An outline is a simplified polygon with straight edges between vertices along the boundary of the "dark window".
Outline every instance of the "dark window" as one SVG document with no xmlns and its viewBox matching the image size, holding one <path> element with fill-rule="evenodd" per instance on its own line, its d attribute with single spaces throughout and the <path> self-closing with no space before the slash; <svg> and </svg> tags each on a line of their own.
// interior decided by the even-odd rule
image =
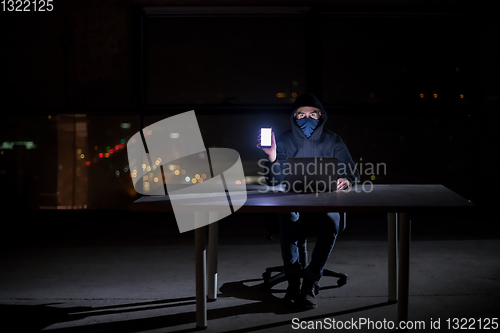
<svg viewBox="0 0 500 333">
<path fill-rule="evenodd" d="M 177 104 L 220 104 L 227 102 L 234 104 L 280 104 L 291 103 L 292 93 L 305 90 L 305 76 L 304 19 L 299 17 L 197 17 L 193 18 L 155 17 L 146 19 L 145 30 L 146 101 L 148 105 Z"/>
<path fill-rule="evenodd" d="M 476 55 L 470 50 L 478 50 L 473 46 L 474 30 L 470 26 L 471 22 L 464 17 L 450 16 L 383 16 L 336 17 L 325 15 L 322 32 L 323 38 L 323 101 L 327 104 L 378 103 L 410 103 L 427 101 L 432 102 L 460 103 L 471 98 L 470 86 L 473 82 L 473 60 Z"/>
</svg>

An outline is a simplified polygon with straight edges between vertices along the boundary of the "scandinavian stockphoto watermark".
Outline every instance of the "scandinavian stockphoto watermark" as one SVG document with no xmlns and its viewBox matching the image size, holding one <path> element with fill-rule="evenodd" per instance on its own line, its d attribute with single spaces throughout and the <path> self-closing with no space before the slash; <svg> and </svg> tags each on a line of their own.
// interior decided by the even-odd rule
<svg viewBox="0 0 500 333">
<path fill-rule="evenodd" d="M 151 196 L 168 195 L 171 203 L 180 232 L 190 231 L 217 221 L 231 214 L 243 206 L 247 199 L 245 177 L 239 153 L 233 149 L 225 148 L 205 148 L 203 140 L 194 111 L 188 111 L 159 121 L 146 127 L 132 136 L 127 144 L 127 149 L 131 176 L 134 188 L 138 193 Z M 207 212 L 202 220 L 194 218 L 195 211 Z"/>
<path fill-rule="evenodd" d="M 352 318 L 349 320 L 337 320 L 334 318 L 325 318 L 321 320 L 301 320 L 298 318 L 293 318 L 291 326 L 293 330 L 358 330 L 366 331 L 371 330 L 392 330 L 396 329 L 407 330 L 426 330 L 426 323 L 423 321 L 409 321 L 397 323 L 393 321 L 385 319 L 381 320 L 374 320 L 367 318 Z"/>
<path fill-rule="evenodd" d="M 317 194 L 325 192 L 332 192 L 337 186 L 337 175 L 355 174 L 356 170 L 360 176 L 369 176 L 371 180 L 365 180 L 361 183 L 357 184 L 352 184 L 349 188 L 343 191 L 370 192 L 373 190 L 373 180 L 378 176 L 385 176 L 387 173 L 387 165 L 384 163 L 364 163 L 361 157 L 360 162 L 352 164 L 342 163 L 338 163 L 323 161 L 322 157 L 317 157 L 307 163 L 297 162 L 293 164 L 285 161 L 274 163 L 268 166 L 268 159 L 260 159 L 257 164 L 263 169 L 257 173 L 260 175 L 259 182 L 260 185 L 267 185 L 264 177 L 275 174 L 280 174 L 286 178 L 279 184 L 272 183 L 276 181 L 271 179 L 271 186 L 284 185 L 284 189 L 280 190 L 286 192 L 290 191 L 297 192 L 314 192 Z M 277 191 L 273 188 L 267 187 L 260 192 Z M 294 180 L 287 179 L 287 176 L 296 175 L 304 175 L 301 177 L 289 177 Z M 319 180 L 317 176 L 322 176 Z"/>
</svg>

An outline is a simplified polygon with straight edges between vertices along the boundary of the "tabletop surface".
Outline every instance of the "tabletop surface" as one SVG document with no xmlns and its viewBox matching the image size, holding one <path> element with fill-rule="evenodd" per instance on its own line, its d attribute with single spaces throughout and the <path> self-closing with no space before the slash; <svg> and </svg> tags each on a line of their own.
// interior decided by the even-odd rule
<svg viewBox="0 0 500 333">
<path fill-rule="evenodd" d="M 370 185 L 363 187 L 359 185 L 347 191 L 340 191 L 328 193 L 315 193 L 299 194 L 290 192 L 280 191 L 270 187 L 255 185 L 247 185 L 247 199 L 245 203 L 237 212 L 288 212 L 292 211 L 313 212 L 329 212 L 333 211 L 350 212 L 360 212 L 419 211 L 457 209 L 475 207 L 474 204 L 442 185 Z M 145 196 L 135 201 L 132 206 L 132 210 L 159 211 L 173 211 L 168 194 L 163 196 Z M 224 194 L 200 194 L 196 201 L 196 205 L 191 204 L 194 200 L 190 199 L 189 209 L 199 211 L 212 211 L 219 206 L 227 206 L 227 199 Z"/>
</svg>

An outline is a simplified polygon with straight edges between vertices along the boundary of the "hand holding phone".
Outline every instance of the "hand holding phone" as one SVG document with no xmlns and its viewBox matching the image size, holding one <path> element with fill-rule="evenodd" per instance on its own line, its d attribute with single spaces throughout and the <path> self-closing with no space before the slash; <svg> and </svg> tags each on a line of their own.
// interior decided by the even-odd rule
<svg viewBox="0 0 500 333">
<path fill-rule="evenodd" d="M 272 130 L 272 126 L 268 128 L 261 128 L 261 132 L 258 138 L 258 142 L 257 147 L 263 150 L 269 157 L 269 161 L 273 162 L 277 159 L 276 152 L 276 143 L 274 133 Z"/>
</svg>

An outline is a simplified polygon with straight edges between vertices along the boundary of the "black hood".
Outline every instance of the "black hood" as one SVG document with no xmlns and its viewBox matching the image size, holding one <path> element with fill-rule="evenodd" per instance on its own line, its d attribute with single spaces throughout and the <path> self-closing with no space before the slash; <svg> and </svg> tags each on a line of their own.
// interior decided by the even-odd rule
<svg viewBox="0 0 500 333">
<path fill-rule="evenodd" d="M 297 98 L 294 103 L 291 114 L 292 133 L 294 137 L 301 139 L 311 139 L 318 138 L 321 134 L 325 123 L 328 117 L 326 112 L 321 103 L 313 94 L 309 93 L 304 93 Z M 304 106 L 315 107 L 321 111 L 321 116 L 317 126 L 309 138 L 306 137 L 298 126 L 293 115 L 297 109 Z"/>
</svg>

